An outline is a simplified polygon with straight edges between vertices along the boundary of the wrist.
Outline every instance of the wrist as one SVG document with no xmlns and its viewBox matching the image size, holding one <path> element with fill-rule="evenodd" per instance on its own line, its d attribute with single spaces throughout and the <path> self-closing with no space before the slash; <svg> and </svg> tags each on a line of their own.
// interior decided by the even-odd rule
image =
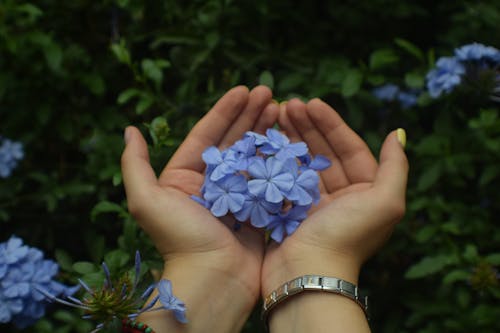
<svg viewBox="0 0 500 333">
<path fill-rule="evenodd" d="M 265 256 L 269 259 L 264 266 L 262 274 L 262 296 L 266 297 L 275 289 L 284 283 L 299 276 L 313 274 L 334 277 L 344 280 L 356 285 L 358 284 L 361 262 L 351 257 L 339 254 L 333 254 L 329 251 L 317 248 L 312 251 L 297 251 L 292 255 L 289 250 L 285 256 L 284 251 L 272 252 Z"/>
<path fill-rule="evenodd" d="M 164 311 L 145 313 L 138 319 L 150 326 L 157 332 L 235 332 L 241 329 L 259 297 L 259 290 L 242 277 L 245 269 L 236 270 L 228 261 L 222 264 L 213 258 L 209 258 L 205 255 L 191 255 L 181 257 L 169 258 L 165 265 L 161 278 L 171 280 L 173 289 L 173 294 L 185 304 L 188 323 L 184 324 L 177 323 L 174 319 L 172 314 Z M 257 272 L 257 277 L 253 278 L 258 280 L 259 272 Z"/>
</svg>

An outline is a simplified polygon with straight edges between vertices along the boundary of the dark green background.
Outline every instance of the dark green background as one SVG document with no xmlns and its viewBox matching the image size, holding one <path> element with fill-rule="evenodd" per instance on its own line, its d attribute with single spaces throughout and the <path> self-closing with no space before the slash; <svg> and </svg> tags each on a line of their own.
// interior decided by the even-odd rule
<svg viewBox="0 0 500 333">
<path fill-rule="evenodd" d="M 126 211 L 118 160 L 123 149 L 122 132 L 127 124 L 136 124 L 148 135 L 154 166 L 160 169 L 193 124 L 229 88 L 240 83 L 252 87 L 260 83 L 272 86 L 276 99 L 320 97 L 335 107 L 376 152 L 384 136 L 391 130 L 403 126 L 408 132 L 408 155 L 411 163 L 407 215 L 384 250 L 367 264 L 362 273 L 361 285 L 371 293 L 371 324 L 374 332 L 498 332 L 500 311 L 497 267 L 500 263 L 499 198 L 500 122 L 498 118 L 499 105 L 489 102 L 480 83 L 477 93 L 464 89 L 434 102 L 424 93 L 415 108 L 403 109 L 396 104 L 384 104 L 372 98 L 371 89 L 389 81 L 410 88 L 422 88 L 425 75 L 438 57 L 452 55 L 454 48 L 476 41 L 500 48 L 500 1 L 411 1 L 389 0 L 355 1 L 266 1 L 262 0 L 154 1 L 64 1 L 44 0 L 28 2 L 4 0 L 0 1 L 0 135 L 23 142 L 26 156 L 9 179 L 0 179 L 0 242 L 15 234 L 31 246 L 42 248 L 48 257 L 56 258 L 62 267 L 60 280 L 73 284 L 82 274 L 88 280 L 99 278 L 99 263 L 105 258 L 115 272 L 132 266 L 134 250 L 140 249 L 149 269 L 159 269 L 158 255 Z M 28 332 L 89 332 L 89 325 L 79 319 L 79 313 L 57 307 Z M 262 332 L 257 311 L 246 326 L 244 332 Z M 15 328 L 0 326 L 3 331 L 15 332 Z"/>
</svg>

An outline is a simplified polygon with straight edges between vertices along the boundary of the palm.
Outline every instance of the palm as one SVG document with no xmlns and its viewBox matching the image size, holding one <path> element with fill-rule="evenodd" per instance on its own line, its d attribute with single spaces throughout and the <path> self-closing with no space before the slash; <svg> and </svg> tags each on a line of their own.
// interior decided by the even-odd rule
<svg viewBox="0 0 500 333">
<path fill-rule="evenodd" d="M 332 160 L 332 166 L 320 173 L 320 187 L 321 195 L 319 204 L 311 209 L 307 218 L 292 235 L 279 245 L 273 243 L 267 250 L 263 265 L 263 290 L 269 290 L 278 278 L 276 276 L 290 262 L 298 263 L 306 271 L 308 266 L 308 259 L 326 253 L 349 257 L 359 261 L 366 260 L 385 239 L 387 235 L 375 230 L 380 225 L 376 223 L 367 223 L 367 216 L 375 216 L 378 208 L 373 197 L 373 185 L 378 167 L 378 164 L 366 145 L 342 120 L 334 111 L 321 101 L 315 99 L 306 106 L 296 99 L 288 103 L 286 111 L 282 110 L 280 117 L 280 126 L 291 139 L 297 141 L 305 141 L 313 154 L 321 154 Z M 365 244 L 363 252 L 356 246 L 361 243 Z M 377 236 L 370 239 L 370 234 Z M 309 272 L 305 271 L 299 273 L 306 274 Z M 386 234 L 390 233 L 389 227 Z"/>
<path fill-rule="evenodd" d="M 254 295 L 258 294 L 259 286 L 255 284 L 259 277 L 264 247 L 263 235 L 246 225 L 238 233 L 232 230 L 232 220 L 224 218 L 218 220 L 205 208 L 189 197 L 194 194 L 198 196 L 203 182 L 205 165 L 201 158 L 202 152 L 208 147 L 213 145 L 223 149 L 242 137 L 245 132 L 250 130 L 261 132 L 275 123 L 279 112 L 277 105 L 271 104 L 271 93 L 268 88 L 258 87 L 249 92 L 245 87 L 238 87 L 229 91 L 193 129 L 166 166 L 157 179 L 149 163 L 146 144 L 143 138 L 136 132 L 138 138 L 134 142 L 137 158 L 122 164 L 129 205 L 129 209 L 137 219 L 141 226 L 152 239 L 160 253 L 170 265 L 179 258 L 209 270 L 220 270 L 234 276 L 246 273 L 243 283 L 250 287 Z M 135 149 L 127 143 L 126 155 L 128 149 Z"/>
</svg>

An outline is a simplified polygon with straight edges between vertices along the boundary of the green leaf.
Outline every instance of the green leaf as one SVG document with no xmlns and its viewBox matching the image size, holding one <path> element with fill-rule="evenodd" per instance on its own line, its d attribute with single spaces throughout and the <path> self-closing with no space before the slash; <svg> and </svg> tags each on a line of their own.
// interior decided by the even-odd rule
<svg viewBox="0 0 500 333">
<path fill-rule="evenodd" d="M 121 92 L 117 99 L 117 103 L 120 105 L 122 105 L 126 103 L 132 98 L 141 94 L 141 91 L 137 89 L 133 88 L 129 88 Z"/>
<path fill-rule="evenodd" d="M 479 258 L 477 248 L 475 245 L 471 244 L 467 244 L 463 253 L 463 258 L 469 262 L 474 262 Z"/>
<path fill-rule="evenodd" d="M 369 60 L 369 68 L 372 70 L 376 70 L 393 65 L 399 61 L 399 56 L 391 49 L 380 49 L 371 53 Z"/>
<path fill-rule="evenodd" d="M 405 76 L 405 83 L 408 87 L 418 89 L 423 88 L 425 84 L 425 76 L 422 74 L 418 72 L 407 72 Z"/>
<path fill-rule="evenodd" d="M 100 96 L 105 92 L 105 87 L 106 89 L 105 83 L 102 77 L 97 73 L 87 73 L 89 74 L 84 74 L 81 79 L 82 83 L 86 85 L 91 92 L 95 95 Z"/>
<path fill-rule="evenodd" d="M 296 89 L 301 85 L 302 85 L 305 79 L 303 74 L 294 72 L 290 74 L 286 75 L 279 81 L 278 85 L 278 89 L 283 93 L 289 93 Z"/>
<path fill-rule="evenodd" d="M 425 226 L 419 230 L 415 236 L 415 240 L 420 243 L 424 243 L 426 242 L 432 237 L 436 234 L 437 229 L 436 227 L 432 225 L 427 225 L 429 226 Z"/>
<path fill-rule="evenodd" d="M 456 258 L 452 256 L 448 255 L 439 255 L 432 257 L 425 257 L 420 261 L 409 268 L 405 274 L 406 279 L 416 279 L 420 278 L 439 272 L 447 266 L 456 263 Z"/>
<path fill-rule="evenodd" d="M 442 171 L 442 169 L 441 165 L 436 163 L 424 171 L 419 178 L 417 188 L 420 191 L 425 191 L 427 190 L 435 184 L 441 175 Z"/>
<path fill-rule="evenodd" d="M 112 184 L 115 186 L 121 185 L 122 183 L 122 175 L 120 171 L 117 171 L 113 176 L 112 180 Z"/>
<path fill-rule="evenodd" d="M 500 253 L 492 253 L 494 254 L 487 255 L 485 258 L 486 261 L 491 264 L 496 266 L 500 265 Z"/>
<path fill-rule="evenodd" d="M 165 146 L 170 134 L 170 128 L 167 121 L 164 117 L 156 117 L 151 123 L 148 127 L 149 127 L 149 132 L 155 146 Z"/>
<path fill-rule="evenodd" d="M 124 213 L 125 211 L 123 207 L 113 202 L 107 201 L 101 201 L 94 206 L 91 212 L 91 220 L 94 221 L 98 215 L 105 213 L 112 213 L 110 212 L 119 213 Z"/>
<path fill-rule="evenodd" d="M 259 80 L 259 84 L 264 85 L 270 88 L 270 89 L 274 89 L 274 79 L 272 73 L 268 71 L 263 71 L 260 75 Z"/>
<path fill-rule="evenodd" d="M 404 39 L 398 38 L 397 37 L 394 41 L 396 45 L 400 46 L 399 47 L 407 52 L 412 55 L 419 60 L 423 61 L 424 59 L 424 53 L 416 46 L 410 42 Z"/>
<path fill-rule="evenodd" d="M 161 67 L 158 66 L 156 62 L 150 59 L 143 59 L 141 63 L 142 70 L 145 76 L 149 79 L 154 82 L 158 88 L 161 84 L 163 79 L 163 75 Z"/>
<path fill-rule="evenodd" d="M 445 276 L 443 279 L 443 283 L 444 285 L 448 285 L 453 283 L 457 281 L 467 281 L 471 275 L 469 271 L 458 269 L 454 270 L 453 270 L 447 274 Z"/>
<path fill-rule="evenodd" d="M 75 318 L 72 312 L 61 310 L 54 312 L 54 318 L 66 323 L 70 323 L 74 322 Z"/>
<path fill-rule="evenodd" d="M 141 114 L 145 112 L 154 102 L 154 98 L 150 95 L 148 94 L 146 95 L 142 95 L 139 101 L 136 106 L 135 110 L 137 114 Z"/>
<path fill-rule="evenodd" d="M 118 60 L 119 62 L 127 65 L 131 65 L 131 57 L 129 52 L 126 46 L 125 40 L 121 38 L 120 42 L 112 43 L 110 47 L 115 56 Z"/>
<path fill-rule="evenodd" d="M 363 80 L 363 76 L 360 70 L 356 69 L 350 69 L 346 74 L 341 86 L 341 92 L 342 96 L 347 98 L 350 97 L 354 96 L 359 90 L 361 86 Z"/>
<path fill-rule="evenodd" d="M 54 255 L 56 260 L 60 267 L 64 270 L 69 271 L 73 270 L 73 261 L 70 256 L 67 252 L 61 249 L 56 249 Z"/>
<path fill-rule="evenodd" d="M 123 251 L 119 249 L 112 251 L 107 254 L 106 255 L 104 259 L 105 263 L 106 263 L 110 270 L 117 270 L 123 267 L 128 261 L 130 256 L 128 254 Z"/>
<path fill-rule="evenodd" d="M 75 272 L 82 274 L 87 274 L 96 272 L 98 269 L 95 264 L 89 262 L 85 262 L 81 261 L 82 262 L 75 262 L 72 267 Z"/>
</svg>

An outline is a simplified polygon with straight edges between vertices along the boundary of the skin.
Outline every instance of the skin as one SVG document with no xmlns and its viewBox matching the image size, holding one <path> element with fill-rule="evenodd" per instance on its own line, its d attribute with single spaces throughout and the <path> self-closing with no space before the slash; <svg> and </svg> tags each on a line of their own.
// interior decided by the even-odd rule
<svg viewBox="0 0 500 333">
<path fill-rule="evenodd" d="M 135 127 L 127 127 L 125 134 L 126 147 L 122 156 L 122 170 L 130 212 L 152 239 L 164 260 L 165 266 L 162 277 L 172 281 L 174 294 L 186 303 L 188 324 L 178 324 L 170 312 L 162 311 L 143 314 L 139 319 L 159 332 L 239 332 L 257 301 L 285 282 L 303 274 L 321 274 L 341 278 L 357 284 L 360 267 L 388 238 L 395 224 L 404 215 L 406 181 L 408 165 L 403 149 L 394 132 L 390 132 L 383 145 L 378 164 L 362 139 L 348 127 L 334 110 L 317 98 L 305 104 L 295 99 L 280 107 L 271 100 L 272 94 L 268 88 L 260 86 L 249 91 L 246 87 L 233 88 L 199 121 L 158 177 L 150 166 L 146 141 Z M 262 133 L 277 122 L 292 141 L 305 141 L 313 154 L 323 154 L 332 160 L 333 166 L 321 173 L 321 200 L 296 232 L 279 245 L 272 243 L 266 248 L 262 231 L 245 224 L 239 232 L 232 231 L 232 218 L 217 219 L 206 209 L 189 198 L 191 194 L 198 194 L 204 177 L 204 165 L 200 155 L 206 147 L 214 145 L 220 148 L 227 148 L 250 129 Z M 351 300 L 345 297 L 326 293 L 303 293 L 280 305 L 271 314 L 269 323 L 272 332 L 345 332 L 368 332 L 369 328 L 361 308 Z"/>
</svg>

